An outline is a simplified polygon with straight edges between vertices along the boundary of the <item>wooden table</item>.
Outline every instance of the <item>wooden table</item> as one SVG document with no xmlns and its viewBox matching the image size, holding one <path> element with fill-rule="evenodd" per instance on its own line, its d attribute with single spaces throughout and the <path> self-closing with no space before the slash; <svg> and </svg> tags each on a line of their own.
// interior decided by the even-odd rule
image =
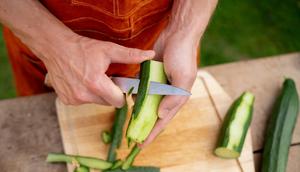
<svg viewBox="0 0 300 172">
<path fill-rule="evenodd" d="M 228 94 L 233 98 L 238 97 L 244 90 L 248 90 L 254 93 L 256 97 L 254 111 L 254 117 L 251 125 L 252 129 L 252 135 L 255 163 L 256 169 L 259 169 L 263 144 L 265 129 L 267 122 L 267 120 L 272 111 L 273 105 L 280 90 L 285 77 L 289 77 L 294 79 L 297 85 L 298 92 L 300 95 L 300 53 L 294 53 L 296 54 L 291 54 L 267 58 L 256 60 L 239 62 L 216 66 L 206 68 L 219 82 Z M 295 127 L 289 158 L 287 172 L 294 172 L 299 171 L 300 167 L 300 117 L 298 117 L 296 128 Z"/>
<path fill-rule="evenodd" d="M 55 94 L 46 94 L 0 101 L 0 166 L 2 172 L 11 172 L 16 171 L 29 172 L 33 171 L 48 172 L 61 172 L 66 171 L 65 165 L 50 165 L 44 162 L 48 152 L 63 152 L 54 104 Z M 245 90 L 251 91 L 256 95 L 256 99 L 254 117 L 252 124 L 252 135 L 253 139 L 254 155 L 256 162 L 256 168 L 258 169 L 260 162 L 260 158 L 263 145 L 264 132 L 268 117 L 270 114 L 273 104 L 281 86 L 284 77 L 292 77 L 297 83 L 298 89 L 300 92 L 300 53 L 286 55 L 267 58 L 256 60 L 238 62 L 204 68 L 214 76 L 232 98 L 236 98 Z M 298 118 L 297 125 L 295 130 L 291 147 L 287 171 L 292 172 L 299 171 L 300 167 L 300 118 Z"/>
</svg>

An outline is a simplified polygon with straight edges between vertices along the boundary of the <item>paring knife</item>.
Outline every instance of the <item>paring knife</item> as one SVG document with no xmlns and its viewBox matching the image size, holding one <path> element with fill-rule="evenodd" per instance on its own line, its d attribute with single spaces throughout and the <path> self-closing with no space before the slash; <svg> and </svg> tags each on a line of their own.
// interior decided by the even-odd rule
<svg viewBox="0 0 300 172">
<path fill-rule="evenodd" d="M 183 89 L 166 84 L 164 84 L 157 82 L 152 81 L 151 80 L 148 94 L 165 95 L 171 95 L 190 96 L 191 94 L 191 93 Z M 128 93 L 128 92 L 133 86 L 133 90 L 132 93 L 135 94 L 137 93 L 140 80 L 135 78 L 117 77 L 113 77 L 111 78 L 115 84 L 119 86 L 124 93 Z"/>
</svg>

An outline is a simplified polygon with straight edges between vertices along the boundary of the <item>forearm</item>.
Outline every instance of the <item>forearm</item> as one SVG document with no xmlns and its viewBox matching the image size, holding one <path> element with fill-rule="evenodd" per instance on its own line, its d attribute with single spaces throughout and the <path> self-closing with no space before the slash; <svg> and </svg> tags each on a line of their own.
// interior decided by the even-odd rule
<svg viewBox="0 0 300 172">
<path fill-rule="evenodd" d="M 181 34 L 188 38 L 190 37 L 199 41 L 205 30 L 211 16 L 214 10 L 217 3 L 217 0 L 174 0 L 174 3 L 170 20 L 168 27 L 168 31 L 172 34 L 174 33 Z"/>
<path fill-rule="evenodd" d="M 63 46 L 64 42 L 68 37 L 72 37 L 74 33 L 62 23 L 54 16 L 37 0 L 1 0 L 0 5 L 0 22 L 11 29 L 15 34 L 16 36 L 20 38 L 22 42 L 26 44 L 31 50 L 35 52 L 40 52 L 37 49 L 49 48 L 51 43 L 56 44 L 55 48 L 56 47 Z"/>
</svg>

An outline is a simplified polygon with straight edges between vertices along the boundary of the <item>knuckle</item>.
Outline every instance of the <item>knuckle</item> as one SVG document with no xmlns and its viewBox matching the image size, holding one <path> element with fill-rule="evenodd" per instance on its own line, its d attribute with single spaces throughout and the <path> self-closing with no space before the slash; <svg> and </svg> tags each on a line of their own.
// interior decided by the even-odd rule
<svg viewBox="0 0 300 172">
<path fill-rule="evenodd" d="M 190 81 L 194 81 L 197 75 L 197 70 L 191 69 L 187 69 L 189 70 L 185 70 L 180 73 L 181 77 L 183 77 L 185 80 Z"/>
<path fill-rule="evenodd" d="M 84 94 L 81 92 L 75 92 L 73 96 L 73 98 L 74 100 L 79 102 L 84 101 Z"/>
<path fill-rule="evenodd" d="M 127 50 L 128 52 L 127 51 L 128 57 L 130 57 L 131 58 L 135 56 L 135 54 L 133 50 L 129 49 Z"/>
<path fill-rule="evenodd" d="M 141 54 L 139 50 L 137 49 L 128 49 L 128 56 L 132 58 L 138 58 Z"/>
</svg>

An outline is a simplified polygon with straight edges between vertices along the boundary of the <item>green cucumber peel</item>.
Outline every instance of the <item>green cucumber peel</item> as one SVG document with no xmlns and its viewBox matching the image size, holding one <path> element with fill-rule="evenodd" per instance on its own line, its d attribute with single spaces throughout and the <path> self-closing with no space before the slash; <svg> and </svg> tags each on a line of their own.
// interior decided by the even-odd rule
<svg viewBox="0 0 300 172">
<path fill-rule="evenodd" d="M 112 142 L 112 134 L 108 131 L 103 131 L 101 134 L 101 138 L 103 142 L 103 143 L 108 144 Z"/>
<path fill-rule="evenodd" d="M 79 156 L 73 155 L 69 155 L 58 153 L 49 153 L 46 161 L 49 162 L 53 163 L 58 162 L 74 163 L 77 164 L 87 167 L 95 169 L 103 170 L 108 169 L 112 167 L 112 163 L 104 160 L 90 157 Z"/>
<path fill-rule="evenodd" d="M 136 145 L 135 145 L 129 154 L 124 161 L 122 165 L 122 169 L 125 170 L 129 169 L 132 165 L 136 157 L 141 150 L 141 148 L 140 148 Z"/>
<path fill-rule="evenodd" d="M 82 166 L 78 167 L 77 166 L 74 170 L 74 172 L 89 172 L 90 171 L 89 168 Z"/>
<path fill-rule="evenodd" d="M 123 161 L 119 159 L 120 160 L 116 160 L 113 164 L 113 166 L 109 169 L 111 170 L 116 169 L 121 167 L 123 163 Z"/>
<path fill-rule="evenodd" d="M 131 166 L 133 167 L 128 168 L 130 169 L 124 170 L 120 168 L 115 169 L 111 170 L 107 170 L 106 172 L 160 172 L 160 168 L 148 166 Z"/>
<path fill-rule="evenodd" d="M 138 89 L 138 93 L 136 99 L 133 109 L 132 116 L 133 119 L 135 119 L 140 112 L 142 105 L 143 104 L 148 92 L 149 88 L 149 82 L 150 84 L 149 77 L 150 66 L 151 61 L 147 60 L 148 61 L 144 61 L 141 65 L 140 80 L 140 81 Z"/>
<path fill-rule="evenodd" d="M 134 90 L 134 87 L 131 87 L 128 92 L 128 95 L 131 95 L 133 90 Z"/>
<path fill-rule="evenodd" d="M 116 150 L 120 147 L 122 139 L 123 132 L 123 128 L 125 123 L 128 109 L 128 107 L 127 102 L 122 108 L 118 108 L 116 109 L 115 118 L 112 129 L 112 141 L 109 150 L 107 160 L 110 162 L 114 162 L 116 159 Z"/>
<path fill-rule="evenodd" d="M 107 160 L 110 162 L 114 162 L 115 161 L 117 156 L 116 151 L 120 146 L 121 144 L 123 133 L 123 129 L 126 119 L 128 110 L 128 106 L 127 101 L 124 106 L 116 109 L 115 118 L 112 129 L 111 140 L 111 145 L 109 149 L 108 156 Z M 135 87 L 131 87 L 128 92 L 127 95 L 131 95 L 134 88 Z"/>
</svg>

